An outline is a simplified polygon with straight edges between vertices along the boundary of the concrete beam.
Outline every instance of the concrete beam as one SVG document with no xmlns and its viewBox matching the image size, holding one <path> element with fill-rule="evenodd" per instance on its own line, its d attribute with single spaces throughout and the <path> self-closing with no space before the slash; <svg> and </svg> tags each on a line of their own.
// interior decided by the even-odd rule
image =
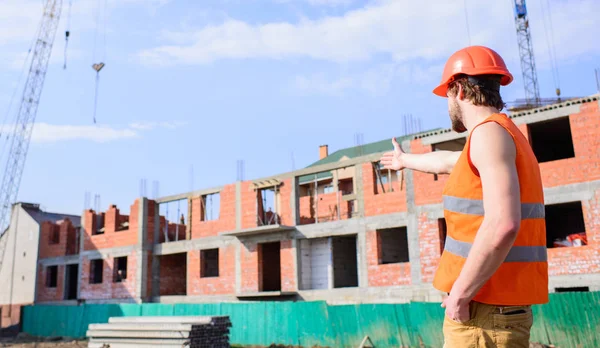
<svg viewBox="0 0 600 348">
<path fill-rule="evenodd" d="M 512 113 L 509 112 L 508 114 L 515 124 L 532 123 L 551 119 L 578 113 L 580 112 L 580 108 L 583 103 L 595 101 L 600 101 L 600 94 L 596 94 L 589 97 L 579 98 L 573 101 L 568 101 L 538 108 Z M 453 140 L 465 137 L 465 134 L 456 133 L 450 129 L 445 129 L 426 133 L 416 138 L 421 138 L 423 145 L 430 145 L 436 143 Z"/>
<path fill-rule="evenodd" d="M 189 192 L 166 196 L 155 199 L 156 203 L 166 203 L 174 201 L 187 199 L 189 198 L 198 197 L 204 195 L 216 193 L 220 192 L 225 186 L 219 186 L 217 187 L 209 188 L 205 189 L 197 190 Z"/>
<path fill-rule="evenodd" d="M 555 204 L 576 201 L 585 201 L 592 200 L 594 197 L 595 191 L 600 190 L 600 180 L 590 181 L 592 182 L 576 183 L 562 186 L 558 186 L 544 189 L 544 194 L 545 204 Z"/>
<path fill-rule="evenodd" d="M 217 236 L 219 237 L 209 237 L 198 239 L 186 240 L 155 244 L 153 253 L 158 256 L 182 253 L 194 250 L 212 249 L 224 246 L 230 245 L 235 242 L 235 237 Z"/>
<path fill-rule="evenodd" d="M 79 264 L 80 260 L 78 259 L 80 259 L 79 255 L 70 255 L 68 256 L 64 256 L 49 258 L 39 259 L 39 264 L 43 266 L 68 265 L 71 264 Z"/>
<path fill-rule="evenodd" d="M 132 245 L 132 246 L 117 247 L 113 248 L 109 248 L 94 250 L 83 251 L 80 255 L 87 258 L 88 260 L 101 259 L 114 257 L 129 256 L 132 252 L 136 250 L 136 247 Z"/>
<path fill-rule="evenodd" d="M 549 277 L 549 290 L 551 293 L 556 292 L 556 288 L 584 287 L 589 287 L 589 292 L 600 291 L 600 272 L 595 274 L 577 274 L 569 275 L 553 276 Z"/>
</svg>

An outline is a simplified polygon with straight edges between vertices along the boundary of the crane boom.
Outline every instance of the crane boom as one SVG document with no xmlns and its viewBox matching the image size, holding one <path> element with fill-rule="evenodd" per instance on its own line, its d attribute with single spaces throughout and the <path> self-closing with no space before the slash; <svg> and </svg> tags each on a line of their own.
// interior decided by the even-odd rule
<svg viewBox="0 0 600 348">
<path fill-rule="evenodd" d="M 515 10 L 515 21 L 520 58 L 526 100 L 528 105 L 538 106 L 540 103 L 540 98 L 538 82 L 532 43 L 526 5 L 526 0 L 514 0 Z"/>
<path fill-rule="evenodd" d="M 36 36 L 31 63 L 13 131 L 11 135 L 11 143 L 0 190 L 0 236 L 5 232 L 10 221 L 12 206 L 16 201 L 35 119 L 51 53 L 62 7 L 62 0 L 47 0 L 44 5 L 43 14 Z M 1 268 L 8 237 L 4 236 L 0 240 L 0 268 Z"/>
</svg>

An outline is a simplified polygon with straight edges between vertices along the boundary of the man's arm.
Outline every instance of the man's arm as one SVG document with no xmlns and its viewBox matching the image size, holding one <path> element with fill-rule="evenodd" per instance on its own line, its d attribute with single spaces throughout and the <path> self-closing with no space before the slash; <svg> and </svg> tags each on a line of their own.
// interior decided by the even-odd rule
<svg viewBox="0 0 600 348">
<path fill-rule="evenodd" d="M 461 153 L 462 152 L 446 151 L 438 151 L 422 154 L 410 154 L 404 153 L 395 138 L 392 139 L 394 150 L 383 154 L 380 160 L 385 169 L 400 170 L 406 168 L 428 173 L 441 174 L 447 174 L 451 172 Z"/>
<path fill-rule="evenodd" d="M 516 147 L 510 134 L 498 124 L 490 122 L 477 127 L 471 136 L 470 158 L 473 164 L 478 170 L 482 183 L 484 211 L 485 215 L 465 264 L 458 278 L 453 287 L 450 295 L 464 304 L 469 302 L 503 262 L 515 240 L 520 226 L 521 217 L 520 190 L 515 160 L 516 156 Z"/>
<path fill-rule="evenodd" d="M 404 164 L 406 168 L 428 173 L 439 174 L 448 174 L 451 172 L 461 153 L 460 151 L 436 151 L 422 154 L 415 154 L 403 153 L 402 155 Z"/>
</svg>

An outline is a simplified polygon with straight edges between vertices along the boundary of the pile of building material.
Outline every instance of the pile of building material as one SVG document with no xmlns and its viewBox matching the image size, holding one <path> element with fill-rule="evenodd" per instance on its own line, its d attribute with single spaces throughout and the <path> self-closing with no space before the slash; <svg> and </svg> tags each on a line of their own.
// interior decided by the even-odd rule
<svg viewBox="0 0 600 348">
<path fill-rule="evenodd" d="M 229 335 L 231 324 L 228 316 L 147 316 L 145 317 L 111 317 L 108 324 L 90 324 L 87 333 L 89 340 L 88 348 L 150 347 L 222 348 L 230 348 Z"/>
</svg>

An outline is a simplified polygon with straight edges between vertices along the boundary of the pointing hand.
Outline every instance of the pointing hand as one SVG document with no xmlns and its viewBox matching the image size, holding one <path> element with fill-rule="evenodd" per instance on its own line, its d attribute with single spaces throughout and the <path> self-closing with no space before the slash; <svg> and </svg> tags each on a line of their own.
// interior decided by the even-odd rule
<svg viewBox="0 0 600 348">
<path fill-rule="evenodd" d="M 381 163 L 385 169 L 400 170 L 404 168 L 403 157 L 404 153 L 401 148 L 399 144 L 395 138 L 392 138 L 392 143 L 395 150 L 388 152 L 384 153 L 380 159 Z"/>
</svg>

